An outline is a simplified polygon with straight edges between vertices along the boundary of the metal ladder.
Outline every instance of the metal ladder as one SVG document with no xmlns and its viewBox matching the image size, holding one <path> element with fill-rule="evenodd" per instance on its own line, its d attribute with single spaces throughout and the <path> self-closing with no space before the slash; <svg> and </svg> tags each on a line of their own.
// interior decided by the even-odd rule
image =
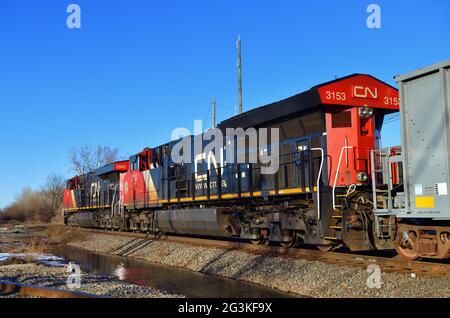
<svg viewBox="0 0 450 318">
<path fill-rule="evenodd" d="M 371 158 L 371 165 L 372 191 L 374 211 L 375 230 L 378 238 L 383 239 L 389 239 L 391 234 L 395 227 L 396 218 L 395 217 L 393 202 L 393 189 L 394 191 L 392 165 L 396 163 L 402 163 L 403 158 L 401 154 L 396 154 L 396 149 L 394 148 L 389 147 L 382 149 L 372 150 L 370 154 Z M 389 218 L 388 224 L 380 223 L 381 218 L 385 219 Z M 382 178 L 382 184 L 378 184 L 378 177 L 380 174 Z M 385 189 L 378 189 L 380 185 L 387 188 Z M 379 157 L 378 161 L 375 160 Z M 379 201 L 381 201 L 381 207 Z"/>
<path fill-rule="evenodd" d="M 395 224 L 396 220 L 395 216 L 389 216 L 389 222 L 388 224 L 384 224 L 379 221 L 380 217 L 379 215 L 375 215 L 376 234 L 378 238 L 383 239 L 389 239 L 391 238 L 391 234 L 395 228 Z"/>
<path fill-rule="evenodd" d="M 340 241 L 340 238 L 336 237 L 337 233 L 339 233 L 344 230 L 343 223 L 343 212 L 345 201 L 348 195 L 347 196 L 348 191 L 346 186 L 336 186 L 336 188 L 338 188 L 347 189 L 342 192 L 346 194 L 335 194 L 335 198 L 334 200 L 335 204 L 332 213 L 332 221 L 333 219 L 332 225 L 329 226 L 330 229 L 335 232 L 335 236 L 327 236 L 323 237 L 324 239 L 334 241 Z"/>
<path fill-rule="evenodd" d="M 403 163 L 403 156 L 400 154 L 392 154 L 392 149 L 395 153 L 395 148 L 387 147 L 388 148 L 377 150 L 372 150 L 370 155 L 371 157 L 371 170 L 372 186 L 374 210 L 375 214 L 385 214 L 387 215 L 392 214 L 393 208 L 393 196 L 392 196 L 394 188 L 393 181 L 393 176 L 392 165 Z M 378 177 L 381 174 L 383 180 L 382 184 L 378 184 Z M 385 190 L 380 190 L 378 187 L 379 185 L 387 187 Z M 379 207 L 378 200 L 380 197 L 382 206 Z M 376 157 L 380 159 L 377 163 Z"/>
<path fill-rule="evenodd" d="M 345 202 L 347 197 L 349 193 L 347 186 L 338 186 L 337 184 L 339 173 L 340 168 L 344 152 L 349 149 L 353 149 L 353 146 L 343 146 L 341 149 L 340 155 L 336 171 L 333 185 L 332 190 L 332 208 L 333 206 L 332 217 L 333 221 L 329 228 L 335 232 L 336 234 L 343 231 L 343 214 L 342 214 L 344 207 Z M 333 236 L 325 236 L 324 239 L 334 241 L 340 241 L 339 237 Z M 336 188 L 346 189 L 338 194 L 336 194 Z M 340 226 L 338 224 L 340 220 Z"/>
<path fill-rule="evenodd" d="M 382 151 L 385 149 L 375 150 L 371 150 L 371 170 L 372 186 L 374 210 L 380 212 L 384 211 L 388 213 L 392 208 L 392 199 L 391 195 L 392 189 L 392 174 L 391 167 L 389 163 L 389 155 L 390 149 L 388 146 L 387 153 Z M 381 174 L 383 181 L 387 186 L 387 190 L 379 190 L 377 187 L 378 175 Z M 378 203 L 379 195 L 380 195 L 383 208 L 379 210 Z M 379 157 L 380 166 L 378 170 L 375 157 Z M 387 183 L 385 179 L 385 178 L 387 178 Z"/>
</svg>

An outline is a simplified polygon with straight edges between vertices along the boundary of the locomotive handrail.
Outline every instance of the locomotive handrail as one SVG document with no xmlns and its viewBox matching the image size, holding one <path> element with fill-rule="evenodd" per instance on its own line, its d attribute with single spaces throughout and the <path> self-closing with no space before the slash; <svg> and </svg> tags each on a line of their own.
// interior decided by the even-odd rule
<svg viewBox="0 0 450 318">
<path fill-rule="evenodd" d="M 111 212 L 111 216 L 113 219 L 115 212 L 114 214 L 115 205 L 114 203 L 117 190 L 117 186 L 115 186 L 114 189 L 113 197 L 112 197 Z"/>
<path fill-rule="evenodd" d="M 370 151 L 371 167 L 372 188 L 373 202 L 374 209 L 375 211 L 378 209 L 377 194 L 377 183 L 376 172 L 375 159 L 376 153 L 379 151 L 376 149 Z M 380 152 L 380 161 L 382 157 L 382 155 L 381 150 Z"/>
<path fill-rule="evenodd" d="M 323 166 L 324 160 L 324 149 L 322 148 L 311 148 L 311 151 L 320 151 L 321 153 L 321 160 L 316 186 L 317 184 L 317 216 L 319 222 L 321 219 L 320 200 L 320 180 L 322 173 Z"/>
<path fill-rule="evenodd" d="M 121 199 L 120 199 L 113 205 L 112 210 L 113 208 L 113 213 L 112 217 L 114 218 L 116 214 L 115 212 L 116 212 L 117 207 L 120 203 Z M 119 215 L 120 213 L 120 207 L 119 209 Z"/>
<path fill-rule="evenodd" d="M 343 146 L 341 149 L 340 155 L 336 171 L 333 185 L 332 192 L 332 202 L 333 210 L 336 210 L 335 193 L 336 186 L 338 178 L 339 172 L 340 167 L 344 151 L 348 149 L 353 149 L 353 147 L 351 146 Z"/>
<path fill-rule="evenodd" d="M 183 193 L 181 197 L 176 199 L 184 198 L 185 196 L 195 198 L 197 190 L 201 190 L 203 196 L 207 196 L 208 189 L 210 185 L 207 180 L 203 180 L 205 185 L 199 188 L 195 188 L 196 181 L 195 178 L 195 174 L 210 174 L 210 180 L 221 180 L 223 175 L 223 171 L 232 171 L 233 176 L 236 172 L 236 168 L 246 164 L 250 168 L 244 170 L 249 172 L 249 185 L 245 187 L 251 193 L 255 192 L 255 185 L 251 176 L 257 171 L 261 169 L 261 167 L 255 167 L 250 163 L 230 163 L 225 166 L 221 166 L 220 169 L 215 168 L 198 170 L 189 177 L 191 178 L 185 178 L 178 176 L 170 176 L 162 177 L 160 181 L 174 182 L 172 181 L 188 182 L 188 193 Z M 280 167 L 291 166 L 295 166 L 298 161 L 293 158 L 297 151 L 293 151 L 285 154 L 281 154 L 279 158 L 292 158 L 283 163 L 280 163 Z M 274 177 L 275 188 L 261 188 L 261 183 L 256 185 L 256 188 L 265 191 L 269 191 L 274 190 L 278 192 L 277 185 L 278 179 L 276 174 Z M 239 179 L 237 185 L 238 188 L 233 190 L 238 194 L 244 190 L 237 189 L 242 185 Z M 322 172 L 325 158 L 325 154 L 323 152 L 320 165 Z M 309 189 L 307 184 L 300 185 L 295 180 L 292 186 L 304 187 L 305 186 Z M 217 195 L 220 199 L 222 190 L 218 185 L 217 190 Z M 210 173 L 214 170 L 216 171 L 216 175 L 214 176 Z M 322 148 L 313 148 L 317 151 L 322 151 Z M 167 196 L 171 199 L 170 190 Z M 320 182 L 320 173 L 318 177 L 318 182 Z M 218 169 L 221 172 L 219 177 Z M 311 184 L 313 177 L 311 174 Z M 318 210 L 320 210 L 320 204 L 319 203 Z M 317 213 L 321 216 L 321 211 Z M 240 175 L 238 172 L 238 178 Z M 219 185 L 222 183 L 218 182 Z M 310 151 L 314 149 L 310 149 Z"/>
</svg>

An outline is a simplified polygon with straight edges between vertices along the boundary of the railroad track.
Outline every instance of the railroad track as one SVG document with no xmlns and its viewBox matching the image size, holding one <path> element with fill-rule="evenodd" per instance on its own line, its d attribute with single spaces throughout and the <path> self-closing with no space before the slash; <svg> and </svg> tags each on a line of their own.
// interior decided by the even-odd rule
<svg viewBox="0 0 450 318">
<path fill-rule="evenodd" d="M 86 293 L 71 291 L 48 287 L 44 287 L 25 284 L 13 282 L 0 282 L 0 297 L 4 296 L 13 295 L 19 295 L 25 297 L 55 298 L 100 298 L 100 296 L 95 295 Z"/>
<path fill-rule="evenodd" d="M 286 248 L 278 246 L 255 245 L 242 241 L 222 240 L 205 238 L 172 236 L 165 236 L 161 237 L 150 234 L 126 232 L 108 231 L 95 229 L 77 228 L 75 229 L 85 232 L 139 238 L 149 240 L 156 240 L 224 249 L 231 250 L 242 250 L 253 254 L 287 258 L 292 259 L 300 259 L 312 261 L 318 261 L 323 263 L 357 267 L 366 269 L 369 264 L 378 264 L 384 273 L 401 273 L 410 274 L 418 276 L 429 276 L 450 277 L 450 264 L 446 263 L 431 261 L 411 261 L 391 256 L 376 256 L 343 252 L 325 252 L 311 249 L 295 248 Z M 74 229 L 73 227 L 66 226 L 66 228 Z"/>
</svg>

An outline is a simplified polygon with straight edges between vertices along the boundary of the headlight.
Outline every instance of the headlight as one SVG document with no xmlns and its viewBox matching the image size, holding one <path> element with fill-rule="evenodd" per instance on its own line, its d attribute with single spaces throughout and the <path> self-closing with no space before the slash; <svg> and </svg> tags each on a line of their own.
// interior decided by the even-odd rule
<svg viewBox="0 0 450 318">
<path fill-rule="evenodd" d="M 368 176 L 366 172 L 359 172 L 357 175 L 357 180 L 361 182 L 367 182 L 368 180 Z"/>
<path fill-rule="evenodd" d="M 360 108 L 359 109 L 359 116 L 363 118 L 369 118 L 373 117 L 374 113 L 373 109 L 365 106 Z"/>
<path fill-rule="evenodd" d="M 362 117 L 366 117 L 367 115 L 367 108 L 363 107 L 364 108 L 360 108 L 359 111 L 359 116 Z"/>
</svg>

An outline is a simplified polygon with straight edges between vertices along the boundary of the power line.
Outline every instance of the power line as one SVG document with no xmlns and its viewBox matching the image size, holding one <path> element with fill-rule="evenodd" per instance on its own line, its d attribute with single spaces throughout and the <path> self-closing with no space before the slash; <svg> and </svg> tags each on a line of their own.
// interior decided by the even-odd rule
<svg viewBox="0 0 450 318">
<path fill-rule="evenodd" d="M 395 114 L 395 115 L 386 119 L 384 123 L 386 126 L 386 124 L 390 124 L 399 120 L 400 118 L 400 114 Z"/>
<path fill-rule="evenodd" d="M 231 107 L 225 106 L 216 102 L 216 105 L 221 108 L 225 109 L 234 113 L 235 112 L 235 108 Z"/>
</svg>

